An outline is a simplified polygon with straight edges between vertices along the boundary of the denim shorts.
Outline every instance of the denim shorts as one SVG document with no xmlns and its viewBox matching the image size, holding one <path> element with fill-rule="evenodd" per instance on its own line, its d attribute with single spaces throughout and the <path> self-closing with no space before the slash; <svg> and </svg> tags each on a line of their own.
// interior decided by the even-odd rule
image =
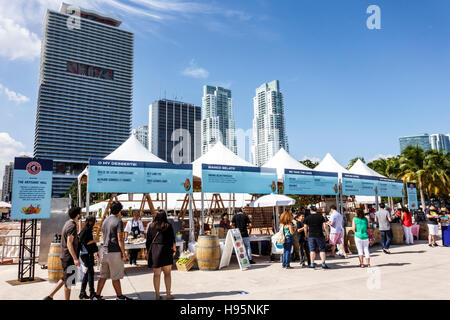
<svg viewBox="0 0 450 320">
<path fill-rule="evenodd" d="M 308 240 L 310 251 L 315 251 L 317 246 L 320 252 L 325 252 L 325 240 L 323 237 L 317 238 L 319 237 L 310 237 Z"/>
</svg>

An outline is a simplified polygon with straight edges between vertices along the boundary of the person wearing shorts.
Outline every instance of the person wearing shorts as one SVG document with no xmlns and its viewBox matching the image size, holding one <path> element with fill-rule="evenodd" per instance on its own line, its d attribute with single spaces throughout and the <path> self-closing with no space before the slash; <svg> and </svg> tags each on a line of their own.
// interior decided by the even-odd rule
<svg viewBox="0 0 450 320">
<path fill-rule="evenodd" d="M 111 214 L 103 223 L 102 227 L 103 241 L 100 274 L 96 295 L 92 300 L 100 300 L 102 299 L 100 295 L 107 279 L 111 279 L 115 291 L 117 296 L 115 300 L 133 300 L 123 295 L 122 292 L 120 280 L 124 277 L 124 262 L 128 260 L 125 253 L 124 236 L 124 229 L 122 220 L 118 216 L 124 206 L 119 202 L 113 202 L 110 208 Z"/>
<path fill-rule="evenodd" d="M 440 216 L 438 212 L 438 211 L 434 205 L 432 205 L 429 210 L 430 211 L 426 214 L 429 234 L 429 244 L 427 244 L 431 247 L 437 247 L 438 245 L 436 241 L 437 236 L 439 231 L 439 220 Z"/>
<path fill-rule="evenodd" d="M 355 244 L 357 248 L 359 261 L 360 261 L 360 267 L 364 268 L 365 267 L 370 267 L 370 257 L 369 244 L 368 225 L 368 221 L 365 215 L 363 210 L 359 208 L 356 212 L 357 216 L 353 219 L 352 224 L 352 229 L 354 233 L 354 238 Z M 364 258 L 366 259 L 366 266 L 363 262 Z"/>
<path fill-rule="evenodd" d="M 330 217 L 328 223 L 327 223 L 330 227 L 330 237 L 329 242 L 332 246 L 331 251 L 331 257 L 335 257 L 336 246 L 339 245 L 343 253 L 342 257 L 347 258 L 347 255 L 342 241 L 343 229 L 343 217 L 336 209 L 336 205 L 331 205 L 330 210 Z"/>
<path fill-rule="evenodd" d="M 315 268 L 316 249 L 318 248 L 319 251 L 323 269 L 330 269 L 325 262 L 326 260 L 325 243 L 328 239 L 328 230 L 325 218 L 322 215 L 317 213 L 317 208 L 312 205 L 310 209 L 311 213 L 305 220 L 305 236 L 308 240 L 310 251 L 310 255 L 311 261 L 310 268 Z"/>
<path fill-rule="evenodd" d="M 53 300 L 54 295 L 64 286 L 65 298 L 66 300 L 70 300 L 71 286 L 75 285 L 75 282 L 69 281 L 69 277 L 73 275 L 77 272 L 76 268 L 80 266 L 79 257 L 79 241 L 77 229 L 78 221 L 81 214 L 81 207 L 75 207 L 68 210 L 69 220 L 64 225 L 61 234 L 61 244 L 60 257 L 63 270 L 63 276 L 54 289 L 49 295 L 44 298 L 44 300 Z"/>
</svg>

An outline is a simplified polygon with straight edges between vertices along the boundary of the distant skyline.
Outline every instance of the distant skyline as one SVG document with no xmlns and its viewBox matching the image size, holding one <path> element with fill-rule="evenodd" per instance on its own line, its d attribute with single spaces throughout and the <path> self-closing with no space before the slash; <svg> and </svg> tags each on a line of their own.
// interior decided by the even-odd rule
<svg viewBox="0 0 450 320">
<path fill-rule="evenodd" d="M 256 87 L 265 82 L 279 79 L 284 98 L 286 124 L 290 153 L 297 159 L 322 159 L 328 151 L 345 167 L 353 157 L 362 156 L 368 161 L 380 156 L 391 156 L 399 153 L 398 137 L 427 132 L 449 133 L 450 105 L 449 75 L 450 71 L 450 19 L 450 2 L 446 0 L 424 1 L 349 0 L 345 1 L 272 1 L 268 0 L 224 1 L 88 0 L 66 0 L 65 2 L 111 15 L 123 21 L 121 28 L 135 33 L 133 109 L 133 128 L 147 124 L 149 105 L 160 97 L 176 98 L 200 106 L 203 85 L 216 85 L 231 89 L 233 93 L 233 109 L 236 129 L 252 129 L 253 99 Z M 32 154 L 38 88 L 40 44 L 44 14 L 47 9 L 59 10 L 61 0 L 0 0 L 0 116 L 2 120 L 0 133 L 0 178 L 5 164 L 21 153 Z M 366 25 L 368 5 L 377 4 L 381 10 L 381 30 L 369 30 Z"/>
</svg>

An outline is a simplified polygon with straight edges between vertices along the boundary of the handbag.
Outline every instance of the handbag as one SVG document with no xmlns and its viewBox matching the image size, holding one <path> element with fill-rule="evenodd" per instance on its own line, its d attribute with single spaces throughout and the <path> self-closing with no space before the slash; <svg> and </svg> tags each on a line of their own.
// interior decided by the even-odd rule
<svg viewBox="0 0 450 320">
<path fill-rule="evenodd" d="M 278 233 L 277 232 L 276 242 L 281 245 L 284 244 L 285 240 L 284 227 L 284 225 L 280 225 L 280 229 Z"/>
<path fill-rule="evenodd" d="M 158 231 L 154 238 L 152 240 L 149 246 L 148 247 L 148 261 L 147 261 L 149 269 L 150 268 L 152 268 L 152 255 L 151 248 L 152 250 L 152 245 L 155 239 L 156 239 L 160 232 Z"/>
</svg>

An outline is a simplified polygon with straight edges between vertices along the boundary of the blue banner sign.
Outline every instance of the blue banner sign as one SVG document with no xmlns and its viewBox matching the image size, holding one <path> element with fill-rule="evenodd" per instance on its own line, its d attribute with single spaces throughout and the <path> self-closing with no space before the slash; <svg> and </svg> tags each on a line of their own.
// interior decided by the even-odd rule
<svg viewBox="0 0 450 320">
<path fill-rule="evenodd" d="M 356 195 L 373 196 L 378 195 L 378 181 L 379 181 L 377 177 L 362 175 L 353 174 L 349 174 L 343 173 L 342 176 L 342 195 Z"/>
<path fill-rule="evenodd" d="M 193 185 L 192 164 L 178 164 L 154 162 L 124 161 L 117 160 L 91 159 L 89 165 L 88 188 L 89 192 L 126 193 L 192 193 L 193 189 Z"/>
<path fill-rule="evenodd" d="M 347 195 L 375 196 L 396 197 L 403 197 L 403 181 L 401 180 L 354 174 L 342 173 L 342 194 Z"/>
<path fill-rule="evenodd" d="M 15 158 L 14 167 L 12 193 L 12 205 L 10 219 L 15 220 L 44 219 L 50 219 L 52 187 L 53 167 L 53 161 L 34 158 Z"/>
<path fill-rule="evenodd" d="M 338 187 L 338 173 L 330 172 L 325 172 L 309 170 L 301 170 L 285 169 L 284 180 L 284 194 L 311 195 L 337 195 L 339 190 Z"/>
<path fill-rule="evenodd" d="M 408 206 L 410 210 L 419 210 L 417 193 L 416 184 L 414 183 L 408 182 L 407 185 L 407 192 L 408 202 Z"/>
<path fill-rule="evenodd" d="M 404 185 L 402 180 L 392 179 L 379 177 L 378 195 L 380 196 L 387 197 L 403 197 L 403 193 Z"/>
<path fill-rule="evenodd" d="M 219 193 L 251 193 L 262 194 L 277 193 L 277 174 L 275 168 L 267 168 L 243 166 L 220 165 L 208 164 L 202 164 L 202 192 Z"/>
</svg>

